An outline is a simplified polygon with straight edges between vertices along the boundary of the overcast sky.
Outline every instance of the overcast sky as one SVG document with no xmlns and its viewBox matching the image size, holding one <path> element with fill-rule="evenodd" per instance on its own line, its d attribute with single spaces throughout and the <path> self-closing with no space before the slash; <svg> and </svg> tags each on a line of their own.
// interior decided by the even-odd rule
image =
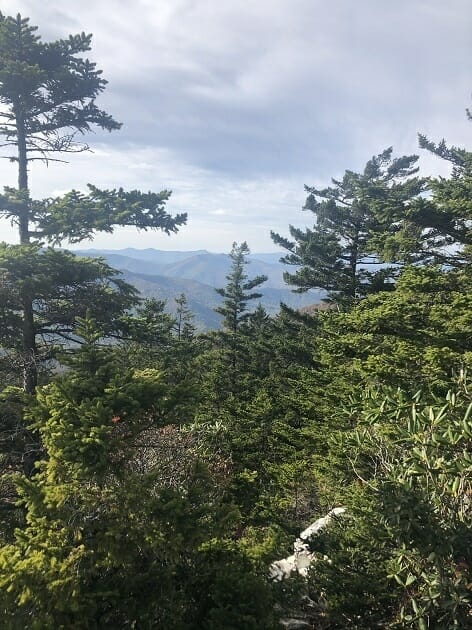
<svg viewBox="0 0 472 630">
<path fill-rule="evenodd" d="M 173 193 L 168 209 L 172 212 L 189 211 L 188 225 L 176 236 L 123 230 L 83 243 L 83 247 L 185 249 L 229 250 L 232 242 L 246 240 L 253 251 L 276 251 L 268 235 L 271 229 L 285 234 L 289 223 L 301 226 L 311 222 L 311 217 L 300 210 L 305 200 L 304 185 L 323 185 L 346 169 L 359 170 L 371 156 L 392 145 L 396 154 L 417 153 L 417 131 L 471 149 L 472 124 L 465 119 L 465 108 L 472 106 L 472 0 L 259 0 L 57 0 L 1 0 L 2 13 L 29 16 L 45 41 L 81 31 L 94 33 L 92 57 L 110 83 L 98 103 L 124 124 L 122 130 L 109 134 L 98 133 L 87 138 L 95 152 L 72 156 L 68 165 L 33 166 L 30 179 L 33 197 L 46 197 L 72 188 L 84 189 L 88 181 L 102 187 L 139 188 L 145 190 L 171 189 Z M 0 174 L 3 185 L 16 185 L 15 166 L 1 159 Z M 429 156 L 421 156 L 424 171 L 436 172 L 443 167 Z M 4 221 L 0 224 L 1 238 L 15 243 L 15 234 Z"/>
</svg>

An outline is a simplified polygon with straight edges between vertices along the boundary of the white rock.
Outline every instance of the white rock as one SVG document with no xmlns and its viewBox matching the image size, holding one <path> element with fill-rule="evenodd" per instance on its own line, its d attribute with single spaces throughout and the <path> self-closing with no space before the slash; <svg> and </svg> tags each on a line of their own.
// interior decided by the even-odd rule
<svg viewBox="0 0 472 630">
<path fill-rule="evenodd" d="M 346 508 L 339 507 L 333 509 L 324 517 L 318 519 L 302 532 L 294 543 L 294 554 L 283 559 L 275 561 L 270 565 L 269 572 L 269 577 L 275 581 L 280 581 L 288 577 L 295 571 L 304 577 L 308 574 L 309 567 L 315 559 L 315 554 L 310 552 L 309 545 L 310 539 L 331 522 L 336 517 L 344 513 Z"/>
</svg>

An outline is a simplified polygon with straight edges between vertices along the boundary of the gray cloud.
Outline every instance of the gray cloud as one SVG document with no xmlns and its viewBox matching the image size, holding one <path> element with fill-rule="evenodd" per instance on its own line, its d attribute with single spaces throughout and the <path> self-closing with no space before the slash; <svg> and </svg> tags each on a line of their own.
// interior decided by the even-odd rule
<svg viewBox="0 0 472 630">
<path fill-rule="evenodd" d="M 235 232 L 242 232 L 241 224 L 267 225 L 272 208 L 272 227 L 307 218 L 298 211 L 303 199 L 303 184 L 321 182 L 350 168 L 360 168 L 370 156 L 393 144 L 398 152 L 416 152 L 416 132 L 423 131 L 435 138 L 444 136 L 458 144 L 468 143 L 472 127 L 465 122 L 464 110 L 469 104 L 472 87 L 469 66 L 471 47 L 472 8 L 469 0 L 399 0 L 393 4 L 374 0 L 337 0 L 329 3 L 319 0 L 260 0 L 251 4 L 241 0 L 138 0 L 132 4 L 123 0 L 19 1 L 4 0 L 4 13 L 22 12 L 38 24 L 45 40 L 81 30 L 94 33 L 93 56 L 110 82 L 100 102 L 125 124 L 119 134 L 97 134 L 95 141 L 107 145 L 116 157 L 115 172 L 102 171 L 125 186 L 130 173 L 126 166 L 146 153 L 159 164 L 158 186 L 174 188 L 176 199 L 188 202 L 194 228 L 211 218 L 215 229 L 231 216 Z M 87 172 L 83 161 L 77 162 L 63 179 L 79 188 Z M 292 208 L 278 205 L 277 198 L 286 188 Z M 144 188 L 149 180 L 140 170 L 131 179 Z M 51 171 L 38 171 L 37 179 L 51 182 Z M 215 210 L 229 208 L 228 214 L 214 214 Z"/>
</svg>

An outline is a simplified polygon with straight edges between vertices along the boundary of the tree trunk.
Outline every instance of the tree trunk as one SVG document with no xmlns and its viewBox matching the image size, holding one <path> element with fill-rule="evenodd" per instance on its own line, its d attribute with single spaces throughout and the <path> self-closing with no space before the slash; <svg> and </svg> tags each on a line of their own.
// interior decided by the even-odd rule
<svg viewBox="0 0 472 630">
<path fill-rule="evenodd" d="M 28 163 L 27 156 L 26 135 L 24 117 L 19 103 L 15 108 L 17 132 L 18 162 L 18 190 L 23 193 L 28 191 Z M 19 223 L 20 243 L 23 244 L 29 243 L 30 239 L 29 230 L 29 211 L 28 202 L 25 200 L 19 214 Z"/>
<path fill-rule="evenodd" d="M 350 290 L 352 299 L 355 299 L 359 297 L 359 291 L 360 285 L 359 281 L 357 277 L 357 272 L 359 249 L 359 228 L 355 225 L 355 233 L 352 241 L 350 256 L 350 264 L 349 262 L 351 281 L 351 286 Z"/>
<path fill-rule="evenodd" d="M 36 356 L 37 354 L 34 324 L 34 317 L 32 301 L 29 296 L 23 294 L 23 382 L 23 386 L 26 393 L 32 393 L 36 387 L 37 381 L 37 377 Z"/>
<path fill-rule="evenodd" d="M 23 292 L 22 298 L 23 312 L 23 386 L 26 393 L 32 393 L 37 383 L 36 350 L 34 322 L 33 303 L 31 297 L 27 292 Z M 28 168 L 25 122 L 20 103 L 15 108 L 17 131 L 18 161 L 18 188 L 21 193 L 28 193 Z M 19 232 L 21 245 L 30 243 L 29 224 L 29 205 L 27 199 L 25 199 L 19 213 Z"/>
</svg>

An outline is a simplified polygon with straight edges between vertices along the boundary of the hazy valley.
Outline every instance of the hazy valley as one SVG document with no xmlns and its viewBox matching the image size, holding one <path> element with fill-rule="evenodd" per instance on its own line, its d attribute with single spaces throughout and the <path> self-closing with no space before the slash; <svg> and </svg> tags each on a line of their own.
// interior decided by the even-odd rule
<svg viewBox="0 0 472 630">
<path fill-rule="evenodd" d="M 142 250 L 131 248 L 117 250 L 95 249 L 75 251 L 80 256 L 99 256 L 104 258 L 109 265 L 123 272 L 123 278 L 138 289 L 143 297 L 154 297 L 167 300 L 168 311 L 175 312 L 175 298 L 184 293 L 187 298 L 190 310 L 194 313 L 196 326 L 201 329 L 212 329 L 220 327 L 220 316 L 212 310 L 220 303 L 222 298 L 216 293 L 215 288 L 225 286 L 231 263 L 229 256 L 225 254 L 211 253 L 205 250 L 189 251 L 164 251 L 150 248 Z M 260 288 L 261 298 L 253 302 L 252 309 L 260 302 L 270 315 L 279 311 L 281 301 L 294 309 L 321 302 L 322 292 L 313 290 L 306 293 L 295 293 L 284 283 L 283 274 L 289 267 L 279 262 L 282 253 L 256 253 L 249 256 L 250 264 L 245 268 L 249 278 L 259 275 L 265 275 L 269 278 Z"/>
</svg>

